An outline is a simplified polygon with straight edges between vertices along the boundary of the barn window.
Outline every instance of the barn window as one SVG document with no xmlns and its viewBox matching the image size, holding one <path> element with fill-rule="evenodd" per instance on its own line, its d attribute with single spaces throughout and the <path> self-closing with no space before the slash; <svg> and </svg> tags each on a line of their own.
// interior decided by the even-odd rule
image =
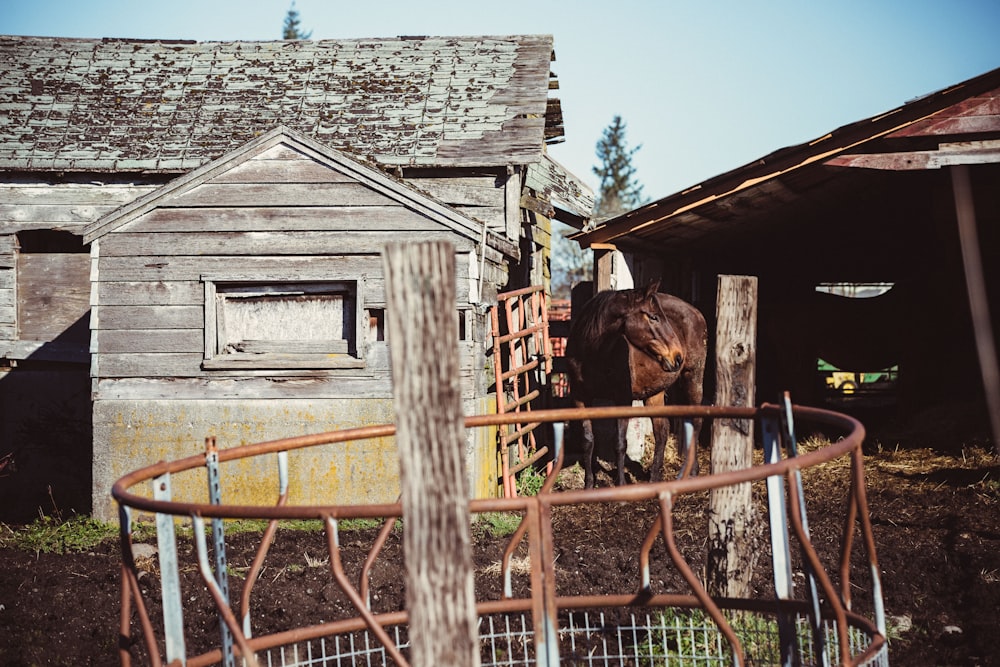
<svg viewBox="0 0 1000 667">
<path fill-rule="evenodd" d="M 837 403 L 847 401 L 853 404 L 875 404 L 894 399 L 899 372 L 898 359 L 892 348 L 896 337 L 891 333 L 896 315 L 893 304 L 897 295 L 892 282 L 832 282 L 818 284 L 815 291 L 843 298 L 842 304 L 822 316 L 822 328 L 833 337 L 824 339 L 816 367 L 825 390 L 827 399 Z"/>
<path fill-rule="evenodd" d="M 304 369 L 360 368 L 364 366 L 364 336 L 360 324 L 369 325 L 369 317 L 361 308 L 357 281 L 305 282 L 264 282 L 204 279 L 206 288 L 205 368 Z"/>
</svg>

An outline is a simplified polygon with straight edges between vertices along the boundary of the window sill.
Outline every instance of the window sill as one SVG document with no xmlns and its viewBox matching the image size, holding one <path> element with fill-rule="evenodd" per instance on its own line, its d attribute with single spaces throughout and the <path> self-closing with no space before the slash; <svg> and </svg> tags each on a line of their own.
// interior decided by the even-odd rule
<svg viewBox="0 0 1000 667">
<path fill-rule="evenodd" d="M 365 360 L 345 354 L 293 354 L 261 353 L 259 354 L 228 354 L 206 359 L 202 363 L 202 368 L 206 370 L 242 369 L 254 370 L 271 369 L 275 370 L 290 369 L 309 369 L 313 370 L 332 369 L 359 369 L 365 367 Z"/>
</svg>

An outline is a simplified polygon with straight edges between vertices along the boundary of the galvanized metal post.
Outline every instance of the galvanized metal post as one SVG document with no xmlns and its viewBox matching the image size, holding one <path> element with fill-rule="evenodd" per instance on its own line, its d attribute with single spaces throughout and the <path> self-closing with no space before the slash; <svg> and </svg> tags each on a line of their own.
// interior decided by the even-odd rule
<svg viewBox="0 0 1000 667">
<path fill-rule="evenodd" d="M 793 588 L 789 536 L 785 498 L 784 478 L 780 475 L 772 475 L 766 479 L 774 583 L 777 599 L 785 601 L 793 598 Z M 796 649 L 794 616 L 779 611 L 778 623 L 782 667 L 792 667 Z M 765 463 L 778 463 L 781 457 L 778 419 L 766 416 L 762 421 L 763 440 Z"/>
<path fill-rule="evenodd" d="M 159 565 L 161 574 L 161 591 L 164 621 L 164 637 L 167 663 L 179 661 L 181 665 L 186 664 L 186 652 L 183 628 L 183 613 L 181 599 L 174 519 L 173 515 L 156 513 L 156 521 Z M 157 500 L 170 502 L 172 496 L 169 472 L 153 479 L 153 498 Z"/>
<path fill-rule="evenodd" d="M 821 613 L 819 592 L 815 574 L 809 564 L 808 559 L 803 558 L 803 566 L 806 571 L 811 607 L 810 619 L 815 653 L 819 657 L 822 667 L 829 667 L 830 661 L 826 644 Z M 797 443 L 794 426 L 794 420 L 789 392 L 784 392 L 782 399 L 781 421 L 782 431 L 790 458 L 797 456 Z M 801 471 L 796 468 L 793 473 L 793 482 L 796 487 L 802 529 L 807 538 L 810 536 L 802 482 Z"/>
<path fill-rule="evenodd" d="M 212 518 L 213 548 L 215 564 L 215 579 L 222 595 L 228 604 L 230 600 L 229 592 L 226 551 L 223 520 L 219 518 Z M 206 437 L 206 459 L 205 463 L 207 474 L 210 503 L 217 506 L 221 504 L 221 490 L 218 451 L 216 447 L 216 440 L 214 436 Z M 223 663 L 226 667 L 234 667 L 233 642 L 233 637 L 220 611 L 219 617 Z"/>
</svg>

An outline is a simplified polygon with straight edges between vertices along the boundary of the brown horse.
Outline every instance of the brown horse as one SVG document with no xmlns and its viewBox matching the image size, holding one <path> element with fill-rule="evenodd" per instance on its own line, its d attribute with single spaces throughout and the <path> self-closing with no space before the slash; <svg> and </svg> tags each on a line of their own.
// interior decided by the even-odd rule
<svg viewBox="0 0 1000 667">
<path fill-rule="evenodd" d="M 707 327 L 703 315 L 693 306 L 674 296 L 658 293 L 659 281 L 654 281 L 645 288 L 601 292 L 584 305 L 579 314 L 574 313 L 566 350 L 566 357 L 572 400 L 577 407 L 591 406 L 602 399 L 618 405 L 631 405 L 633 400 L 643 400 L 646 406 L 664 405 L 668 389 L 674 404 L 701 405 L 703 393 L 703 380 L 707 350 Z M 655 445 L 650 481 L 661 480 L 665 444 L 669 434 L 669 421 L 664 418 L 652 419 Z M 583 420 L 583 454 L 586 489 L 594 486 L 593 465 L 594 435 L 591 420 Z M 619 486 L 625 484 L 626 420 L 618 420 L 616 448 Z M 697 443 L 700 420 L 696 420 L 693 443 Z M 679 450 L 682 460 L 687 452 Z"/>
</svg>

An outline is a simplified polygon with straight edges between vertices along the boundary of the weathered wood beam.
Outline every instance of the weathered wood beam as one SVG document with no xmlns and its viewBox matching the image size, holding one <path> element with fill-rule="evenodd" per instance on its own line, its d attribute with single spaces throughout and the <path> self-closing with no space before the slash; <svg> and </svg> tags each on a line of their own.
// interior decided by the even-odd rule
<svg viewBox="0 0 1000 667">
<path fill-rule="evenodd" d="M 944 167 L 960 165 L 1000 163 L 1000 139 L 983 141 L 944 143 L 936 150 L 841 155 L 826 161 L 826 165 L 835 166 L 897 171 L 937 169 Z"/>
<path fill-rule="evenodd" d="M 520 206 L 525 209 L 532 211 L 548 218 L 552 218 L 555 213 L 554 207 L 549 202 L 524 194 L 520 200 Z"/>
<path fill-rule="evenodd" d="M 716 359 L 716 392 L 715 405 L 727 407 L 753 407 L 755 403 L 757 316 L 757 278 L 753 276 L 720 275 L 718 281 Z M 708 538 L 707 587 L 712 595 L 730 597 L 746 597 L 751 590 L 750 585 L 757 557 L 754 547 L 758 542 L 761 530 L 753 504 L 751 484 L 744 483 L 711 489 L 708 517 Z M 711 472 L 715 474 L 748 468 L 753 465 L 753 423 L 749 420 L 727 419 L 712 421 Z"/>
<path fill-rule="evenodd" d="M 47 341 L 19 340 L 17 341 L 0 341 L 0 358 L 16 360 L 25 360 L 89 364 L 90 356 L 86 343 L 68 343 Z"/>
</svg>

